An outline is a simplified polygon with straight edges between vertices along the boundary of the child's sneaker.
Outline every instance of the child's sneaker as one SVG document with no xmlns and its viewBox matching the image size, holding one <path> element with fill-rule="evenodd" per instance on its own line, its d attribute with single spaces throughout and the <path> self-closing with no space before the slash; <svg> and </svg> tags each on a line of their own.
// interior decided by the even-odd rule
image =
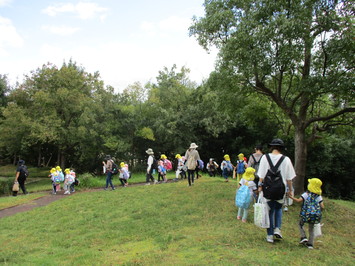
<svg viewBox="0 0 355 266">
<path fill-rule="evenodd" d="M 69 191 L 65 191 L 64 194 L 70 194 L 70 192 Z"/>
<path fill-rule="evenodd" d="M 154 184 L 157 184 L 159 182 L 156 180 L 154 180 Z"/>
<path fill-rule="evenodd" d="M 306 244 L 308 241 L 309 240 L 305 237 L 302 237 L 300 240 L 299 244 Z"/>
<path fill-rule="evenodd" d="M 279 228 L 275 228 L 274 233 L 274 237 L 275 235 L 276 239 L 282 239 L 282 235 L 281 232 Z"/>
<path fill-rule="evenodd" d="M 314 249 L 313 245 L 307 243 L 306 245 L 308 249 Z"/>
<path fill-rule="evenodd" d="M 273 243 L 274 241 L 274 236 L 272 235 L 267 235 L 266 240 L 268 243 Z"/>
<path fill-rule="evenodd" d="M 240 220 L 241 218 L 241 216 L 237 216 L 237 219 Z"/>
<path fill-rule="evenodd" d="M 288 211 L 288 207 L 286 205 L 283 210 L 285 212 L 287 212 Z"/>
<path fill-rule="evenodd" d="M 242 219 L 242 222 L 245 223 L 248 221 L 246 219 Z"/>
</svg>

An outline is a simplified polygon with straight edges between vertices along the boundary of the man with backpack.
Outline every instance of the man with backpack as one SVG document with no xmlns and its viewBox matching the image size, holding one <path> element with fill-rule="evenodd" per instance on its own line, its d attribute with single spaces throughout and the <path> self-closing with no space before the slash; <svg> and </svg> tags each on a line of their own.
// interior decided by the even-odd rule
<svg viewBox="0 0 355 266">
<path fill-rule="evenodd" d="M 156 159 L 154 157 L 154 153 L 152 149 L 150 147 L 146 152 L 149 156 L 147 162 L 147 168 L 146 181 L 146 185 L 150 185 L 150 180 L 154 182 L 152 183 L 156 184 L 158 181 L 154 179 L 153 175 L 153 171 L 157 171 L 158 167 L 158 163 Z"/>
<path fill-rule="evenodd" d="M 118 168 L 117 166 L 111 158 L 111 156 L 106 154 L 105 161 L 103 161 L 104 168 L 106 169 L 106 185 L 104 189 L 105 190 L 107 190 L 109 185 L 111 186 L 112 190 L 115 190 L 115 188 L 112 182 L 112 177 L 113 175 L 118 173 Z"/>
<path fill-rule="evenodd" d="M 269 214 L 270 226 L 267 230 L 267 242 L 274 243 L 274 239 L 282 239 L 281 229 L 282 219 L 282 210 L 283 198 L 286 191 L 286 185 L 290 194 L 292 190 L 292 179 L 295 178 L 296 174 L 291 161 L 287 156 L 281 155 L 284 148 L 284 142 L 280 139 L 274 139 L 269 145 L 271 153 L 266 154 L 261 159 L 257 175 L 259 176 L 258 189 L 259 192 L 263 191 L 263 197 L 266 198 L 269 208 Z"/>
<path fill-rule="evenodd" d="M 259 178 L 257 175 L 258 169 L 259 169 L 260 161 L 263 155 L 262 148 L 263 150 L 262 145 L 256 145 L 255 150 L 254 148 L 255 152 L 254 153 L 250 155 L 248 162 L 248 167 L 251 167 L 255 169 L 255 177 L 254 181 L 257 185 L 258 184 Z"/>
<path fill-rule="evenodd" d="M 25 195 L 28 194 L 25 187 L 25 182 L 29 174 L 27 167 L 24 160 L 19 160 L 17 170 L 16 169 L 15 183 L 18 182 L 19 186 Z M 17 196 L 17 191 L 13 191 L 13 196 Z"/>
</svg>

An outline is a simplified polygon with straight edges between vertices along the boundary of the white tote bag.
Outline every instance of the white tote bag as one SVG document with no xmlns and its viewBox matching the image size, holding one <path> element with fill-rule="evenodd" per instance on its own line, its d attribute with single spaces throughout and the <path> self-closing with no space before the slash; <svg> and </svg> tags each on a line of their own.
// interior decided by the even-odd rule
<svg viewBox="0 0 355 266">
<path fill-rule="evenodd" d="M 264 198 L 262 193 L 260 193 L 258 200 L 254 205 L 254 224 L 259 227 L 264 228 L 268 228 L 270 227 L 269 212 L 269 208 L 266 199 Z"/>
<path fill-rule="evenodd" d="M 317 223 L 318 224 L 314 224 L 314 238 L 316 238 L 322 236 L 321 227 L 322 225 L 323 227 L 323 224 Z"/>
</svg>

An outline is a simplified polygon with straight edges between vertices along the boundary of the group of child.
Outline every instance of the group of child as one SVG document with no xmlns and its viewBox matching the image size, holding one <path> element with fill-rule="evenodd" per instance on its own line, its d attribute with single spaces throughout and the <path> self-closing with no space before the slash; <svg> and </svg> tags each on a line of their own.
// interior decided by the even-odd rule
<svg viewBox="0 0 355 266">
<path fill-rule="evenodd" d="M 289 198 L 298 203 L 302 203 L 300 214 L 299 228 L 300 234 L 300 244 L 303 244 L 310 249 L 313 249 L 315 234 L 315 226 L 320 223 L 322 215 L 321 211 L 324 207 L 321 188 L 322 184 L 321 180 L 317 178 L 308 179 L 307 191 L 302 194 L 300 198 L 296 198 L 290 193 L 286 193 L 284 199 L 286 205 Z M 254 198 L 256 203 L 258 197 L 257 186 L 255 182 L 255 169 L 251 167 L 247 167 L 239 183 L 236 195 L 236 204 L 238 208 L 237 219 L 243 222 L 247 221 L 249 207 Z M 308 223 L 309 229 L 309 238 L 307 238 L 304 227 L 305 223 Z M 247 190 L 247 194 L 243 192 Z M 290 195 L 287 198 L 286 194 Z"/>
<path fill-rule="evenodd" d="M 75 185 L 79 185 L 79 181 L 76 177 L 76 175 L 74 171 L 68 168 L 64 170 L 65 175 L 64 175 L 60 166 L 51 169 L 49 177 L 51 178 L 52 184 L 52 194 L 56 194 L 61 188 L 61 183 L 64 182 L 64 194 L 69 194 L 75 192 Z"/>
</svg>

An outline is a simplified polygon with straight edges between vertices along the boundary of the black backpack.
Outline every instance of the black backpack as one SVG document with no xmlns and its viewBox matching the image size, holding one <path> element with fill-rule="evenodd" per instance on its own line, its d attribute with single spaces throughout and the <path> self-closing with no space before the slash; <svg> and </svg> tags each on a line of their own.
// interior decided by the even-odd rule
<svg viewBox="0 0 355 266">
<path fill-rule="evenodd" d="M 29 170 L 28 172 L 27 166 L 23 165 L 20 167 L 20 171 L 19 178 L 21 179 L 25 179 L 23 180 L 27 179 L 27 178 L 29 175 Z"/>
<path fill-rule="evenodd" d="M 266 199 L 275 200 L 279 200 L 283 199 L 285 192 L 285 186 L 282 178 L 281 173 L 278 169 L 285 157 L 283 154 L 275 166 L 273 165 L 270 157 L 269 154 L 266 154 L 266 157 L 270 166 L 270 168 L 267 173 L 265 178 L 264 179 L 262 187 L 263 191 L 263 194 Z"/>
<path fill-rule="evenodd" d="M 155 159 L 153 155 L 153 162 L 151 166 L 151 168 L 157 170 L 158 168 L 158 163 L 156 159 Z"/>
<path fill-rule="evenodd" d="M 252 153 L 251 156 L 254 162 L 253 165 L 254 170 L 255 168 L 255 173 L 257 173 L 257 171 L 258 171 L 261 159 L 263 156 L 263 154 L 259 159 L 259 160 L 258 162 Z"/>
<path fill-rule="evenodd" d="M 114 175 L 118 174 L 119 170 L 118 166 L 112 161 L 112 175 Z"/>
</svg>

